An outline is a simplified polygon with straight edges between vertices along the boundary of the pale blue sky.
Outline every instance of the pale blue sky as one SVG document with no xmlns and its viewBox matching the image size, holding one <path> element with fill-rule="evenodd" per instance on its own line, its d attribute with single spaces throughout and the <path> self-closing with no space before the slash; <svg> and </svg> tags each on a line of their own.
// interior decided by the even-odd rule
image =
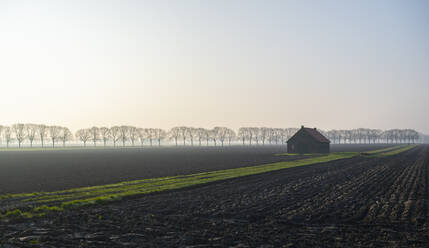
<svg viewBox="0 0 429 248">
<path fill-rule="evenodd" d="M 364 127 L 385 129 L 394 128 L 412 128 L 429 133 L 429 116 L 426 109 L 429 105 L 429 1 L 261 1 L 124 1 L 58 1 L 4 1 L 0 2 L 0 124 L 10 124 L 16 122 L 41 122 L 68 126 L 74 129 L 95 125 L 133 124 L 138 126 L 167 128 L 177 125 L 211 127 L 221 125 L 237 128 L 241 126 L 260 126 L 287 127 L 305 125 L 326 129 Z"/>
</svg>

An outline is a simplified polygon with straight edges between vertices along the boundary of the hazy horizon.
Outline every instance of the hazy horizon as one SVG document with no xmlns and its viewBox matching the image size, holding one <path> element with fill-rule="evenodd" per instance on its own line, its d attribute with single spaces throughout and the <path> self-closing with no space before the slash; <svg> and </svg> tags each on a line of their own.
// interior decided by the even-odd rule
<svg viewBox="0 0 429 248">
<path fill-rule="evenodd" d="M 402 1 L 179 1 L 11 1 L 0 1 L 0 83 L 1 125 L 29 122 L 62 125 L 74 130 L 94 126 L 133 125 L 143 127 L 169 128 L 182 125 L 200 127 L 226 126 L 236 129 L 242 126 L 297 127 L 302 125 L 324 129 L 346 129 L 362 127 L 383 129 L 412 128 L 424 133 L 429 133 L 429 117 L 426 112 L 429 101 L 429 28 L 429 2 L 421 0 Z"/>
</svg>

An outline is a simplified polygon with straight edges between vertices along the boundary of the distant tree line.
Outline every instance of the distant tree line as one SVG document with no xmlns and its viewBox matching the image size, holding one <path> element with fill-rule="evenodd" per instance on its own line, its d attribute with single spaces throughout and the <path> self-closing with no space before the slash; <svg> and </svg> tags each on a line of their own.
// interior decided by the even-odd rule
<svg viewBox="0 0 429 248">
<path fill-rule="evenodd" d="M 101 145 L 104 146 L 140 146 L 147 145 L 151 146 L 155 145 L 160 146 L 164 140 L 171 141 L 175 145 L 207 146 L 211 145 L 218 146 L 230 145 L 234 142 L 244 145 L 259 145 L 272 144 L 283 145 L 300 129 L 296 128 L 240 127 L 237 132 L 229 128 L 225 127 L 216 127 L 210 129 L 181 126 L 173 127 L 168 131 L 158 128 L 141 128 L 127 125 L 108 127 L 95 127 L 80 129 L 73 135 L 71 131 L 66 127 L 58 126 L 51 126 L 40 124 L 24 124 L 18 123 L 11 126 L 0 126 L 0 142 L 5 143 L 8 148 L 11 143 L 17 144 L 20 148 L 24 142 L 32 147 L 36 143 L 43 147 L 48 146 L 55 147 L 56 144 L 61 144 L 64 148 L 69 141 L 80 141 L 85 148 L 89 143 L 93 146 Z M 349 130 L 340 130 L 320 131 L 330 139 L 332 143 L 343 144 L 400 143 L 416 143 L 422 136 L 417 131 L 410 129 L 393 129 L 384 131 L 376 129 L 370 129 L 361 128 Z"/>
<path fill-rule="evenodd" d="M 24 124 L 18 123 L 11 126 L 4 126 L 0 125 L 0 132 L 1 142 L 5 141 L 7 148 L 13 142 L 17 143 L 19 148 L 26 140 L 30 145 L 31 148 L 35 142 L 39 142 L 43 148 L 49 142 L 54 148 L 57 143 L 61 142 L 65 146 L 67 142 L 73 139 L 73 135 L 70 130 L 66 127 L 56 126 L 49 126 L 41 124 Z"/>
<path fill-rule="evenodd" d="M 410 129 L 393 129 L 384 131 L 376 129 L 357 128 L 359 129 L 345 130 L 331 130 L 324 133 L 332 143 L 342 144 L 350 143 L 360 144 L 383 143 L 415 143 L 420 139 L 420 135 L 417 131 Z"/>
<path fill-rule="evenodd" d="M 424 135 L 420 134 L 420 139 L 422 143 L 429 143 L 429 135 Z"/>
<path fill-rule="evenodd" d="M 145 142 L 148 142 L 152 147 L 155 142 L 159 146 L 161 145 L 161 141 L 167 138 L 167 133 L 165 130 L 157 128 L 139 128 L 132 126 L 114 126 L 110 128 L 106 127 L 94 127 L 83 129 L 79 129 L 74 136 L 86 146 L 89 141 L 95 146 L 98 144 L 96 143 L 102 141 L 103 146 L 107 146 L 109 142 L 116 146 L 121 143 L 124 147 L 129 141 L 133 147 L 138 143 L 143 146 Z"/>
<path fill-rule="evenodd" d="M 260 127 L 262 128 L 256 127 L 243 127 L 238 129 L 238 139 L 242 142 L 243 146 L 246 142 L 250 145 L 254 144 L 258 145 L 260 144 L 265 145 L 266 143 L 271 144 L 285 144 L 287 140 L 295 134 L 298 130 L 298 128 L 276 128 Z"/>
</svg>

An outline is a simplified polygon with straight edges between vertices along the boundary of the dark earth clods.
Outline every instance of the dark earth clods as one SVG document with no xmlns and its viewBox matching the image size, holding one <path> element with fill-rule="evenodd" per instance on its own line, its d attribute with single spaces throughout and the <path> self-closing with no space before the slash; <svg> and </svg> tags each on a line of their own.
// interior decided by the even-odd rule
<svg viewBox="0 0 429 248">
<path fill-rule="evenodd" d="M 198 247 L 429 247 L 428 189 L 429 146 L 419 146 L 400 154 L 383 158 L 373 158 L 361 157 L 308 166 L 292 168 L 258 175 L 253 175 L 191 188 L 149 195 L 114 203 L 54 213 L 42 219 L 0 221 L 0 247 Z"/>
</svg>

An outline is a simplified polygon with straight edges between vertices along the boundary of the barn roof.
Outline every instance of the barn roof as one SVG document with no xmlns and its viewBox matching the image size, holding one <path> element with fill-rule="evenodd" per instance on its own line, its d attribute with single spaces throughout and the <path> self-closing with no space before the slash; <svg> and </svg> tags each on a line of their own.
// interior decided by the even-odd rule
<svg viewBox="0 0 429 248">
<path fill-rule="evenodd" d="M 318 141 L 322 143 L 330 143 L 330 141 L 316 129 L 314 128 L 315 129 L 309 128 L 304 128 L 304 132 L 305 131 L 313 137 Z"/>
<path fill-rule="evenodd" d="M 321 143 L 330 143 L 330 140 L 328 139 L 315 128 L 306 128 L 302 126 L 303 127 L 288 140 L 290 140 L 294 139 L 296 135 L 297 135 L 302 132 L 304 132 L 306 133 L 317 141 Z"/>
</svg>

